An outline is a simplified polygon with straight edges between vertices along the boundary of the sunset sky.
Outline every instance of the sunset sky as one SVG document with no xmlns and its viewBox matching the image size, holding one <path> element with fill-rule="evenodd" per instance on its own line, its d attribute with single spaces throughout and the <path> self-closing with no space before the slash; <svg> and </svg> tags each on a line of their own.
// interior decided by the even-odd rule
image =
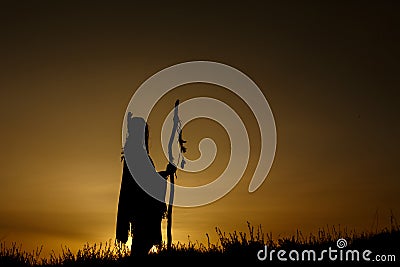
<svg viewBox="0 0 400 267">
<path fill-rule="evenodd" d="M 174 208 L 173 242 L 207 242 L 206 232 L 216 244 L 215 226 L 224 231 L 246 231 L 248 221 L 277 236 L 290 234 L 299 229 L 308 234 L 328 225 L 340 225 L 349 229 L 370 230 L 379 213 L 379 227 L 389 226 L 391 209 L 400 221 L 400 183 L 398 165 L 400 142 L 399 108 L 400 104 L 399 41 L 399 4 L 395 1 L 295 1 L 266 4 L 250 3 L 245 4 L 202 2 L 193 3 L 181 2 L 154 3 L 150 5 L 105 1 L 27 1 L 2 3 L 0 21 L 0 112 L 1 120 L 0 145 L 0 241 L 21 243 L 28 250 L 44 244 L 44 251 L 59 250 L 62 244 L 76 250 L 88 242 L 104 242 L 115 237 L 115 225 L 121 177 L 120 153 L 123 116 L 134 92 L 147 78 L 166 67 L 191 60 L 210 60 L 230 65 L 245 73 L 259 86 L 269 103 L 275 119 L 277 134 L 276 156 L 267 179 L 257 191 L 251 194 L 247 190 L 258 159 L 260 139 L 254 116 L 243 101 L 223 88 L 205 84 L 192 84 L 177 88 L 159 101 L 150 117 L 150 153 L 158 170 L 165 168 L 167 161 L 161 150 L 160 139 L 161 124 L 178 97 L 181 101 L 200 96 L 214 97 L 230 105 L 244 121 L 249 130 L 251 149 L 250 162 L 243 178 L 235 189 L 223 198 L 201 208 Z M 205 119 L 198 119 L 184 127 L 188 158 L 195 159 L 199 156 L 198 143 L 205 137 L 213 138 L 219 151 L 211 168 L 195 174 L 178 171 L 178 183 L 189 185 L 201 184 L 217 178 L 227 165 L 230 141 L 222 126 Z"/>
</svg>

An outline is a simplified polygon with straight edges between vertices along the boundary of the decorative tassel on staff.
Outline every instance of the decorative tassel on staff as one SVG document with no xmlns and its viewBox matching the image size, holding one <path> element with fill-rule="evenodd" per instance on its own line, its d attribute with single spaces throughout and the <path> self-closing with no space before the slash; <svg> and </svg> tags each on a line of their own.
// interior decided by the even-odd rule
<svg viewBox="0 0 400 267">
<path fill-rule="evenodd" d="M 175 138 L 175 134 L 178 133 L 178 142 L 180 147 L 180 151 L 181 167 L 183 170 L 185 162 L 182 153 L 186 153 L 186 147 L 183 145 L 187 142 L 182 139 L 182 134 L 181 123 L 178 114 L 179 99 L 175 102 L 173 122 L 173 126 L 170 139 L 168 145 L 169 161 L 172 165 L 174 160 L 172 152 L 172 147 Z M 170 250 L 172 246 L 172 213 L 174 197 L 174 186 L 175 174 L 171 174 L 169 178 L 170 178 L 170 183 L 171 187 L 170 188 L 169 203 L 167 211 L 167 249 Z"/>
</svg>

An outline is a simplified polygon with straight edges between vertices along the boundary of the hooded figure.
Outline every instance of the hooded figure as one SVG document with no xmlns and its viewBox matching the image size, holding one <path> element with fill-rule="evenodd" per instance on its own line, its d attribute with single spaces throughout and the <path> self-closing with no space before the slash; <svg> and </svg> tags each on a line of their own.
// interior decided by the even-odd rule
<svg viewBox="0 0 400 267">
<path fill-rule="evenodd" d="M 116 228 L 116 239 L 121 242 L 126 243 L 128 239 L 129 227 L 131 222 L 132 242 L 131 253 L 138 256 L 147 255 L 152 246 L 162 244 L 161 222 L 166 210 L 165 198 L 166 190 L 166 180 L 169 175 L 174 175 L 176 168 L 173 164 L 168 164 L 166 170 L 157 173 L 153 163 L 148 153 L 148 127 L 143 118 L 131 117 L 131 113 L 128 113 L 128 136 L 124 148 L 123 166 L 122 179 L 119 198 Z"/>
</svg>

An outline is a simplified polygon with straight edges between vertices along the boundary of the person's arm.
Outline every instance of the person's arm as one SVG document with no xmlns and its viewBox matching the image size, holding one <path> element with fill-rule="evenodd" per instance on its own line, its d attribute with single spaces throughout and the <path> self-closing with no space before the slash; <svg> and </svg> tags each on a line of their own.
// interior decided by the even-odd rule
<svg viewBox="0 0 400 267">
<path fill-rule="evenodd" d="M 174 165 L 170 163 L 168 163 L 168 164 L 165 171 L 167 174 L 168 175 L 172 175 L 176 173 L 177 167 Z"/>
<path fill-rule="evenodd" d="M 169 175 L 170 177 L 170 175 L 175 174 L 176 170 L 177 170 L 176 166 L 173 165 L 169 163 L 166 168 L 166 170 L 160 171 L 157 173 L 159 174 L 166 179 L 167 179 Z"/>
</svg>

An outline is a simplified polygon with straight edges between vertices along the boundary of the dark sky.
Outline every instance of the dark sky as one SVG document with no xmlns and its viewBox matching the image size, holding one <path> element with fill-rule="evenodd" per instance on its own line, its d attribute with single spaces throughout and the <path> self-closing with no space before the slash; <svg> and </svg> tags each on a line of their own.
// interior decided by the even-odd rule
<svg viewBox="0 0 400 267">
<path fill-rule="evenodd" d="M 268 100 L 275 117 L 278 141 L 275 161 L 268 179 L 260 189 L 251 195 L 245 192 L 255 163 L 246 172 L 244 182 L 222 200 L 202 208 L 176 210 L 175 236 L 185 243 L 189 234 L 193 239 L 204 240 L 206 232 L 213 233 L 215 225 L 231 231 L 245 229 L 247 219 L 278 233 L 290 232 L 299 228 L 311 231 L 328 224 L 340 224 L 363 229 L 370 227 L 377 209 L 382 211 L 383 222 L 391 208 L 398 215 L 399 191 L 398 159 L 399 147 L 399 48 L 399 4 L 395 1 L 292 1 L 224 3 L 210 1 L 192 2 L 141 3 L 112 1 L 6 1 L 0 7 L 0 68 L 1 155 L 0 159 L 0 237 L 8 241 L 18 240 L 31 247 L 45 243 L 50 250 L 62 242 L 76 248 L 88 241 L 104 241 L 113 237 L 121 170 L 119 161 L 122 119 L 130 98 L 143 81 L 165 67 L 190 60 L 209 60 L 228 64 L 244 72 L 257 83 Z M 171 99 L 180 94 L 184 98 L 216 94 L 244 114 L 250 111 L 230 95 L 206 86 L 188 86 L 187 90 L 181 90 L 169 95 Z M 194 125 L 185 133 L 194 148 L 193 140 L 200 140 Z M 154 147 L 155 163 L 161 168 L 166 163 Z M 225 163 L 223 158 L 209 174 L 217 174 Z M 192 156 L 196 157 L 197 149 L 192 149 Z M 224 220 L 218 215 L 225 211 Z"/>
</svg>

